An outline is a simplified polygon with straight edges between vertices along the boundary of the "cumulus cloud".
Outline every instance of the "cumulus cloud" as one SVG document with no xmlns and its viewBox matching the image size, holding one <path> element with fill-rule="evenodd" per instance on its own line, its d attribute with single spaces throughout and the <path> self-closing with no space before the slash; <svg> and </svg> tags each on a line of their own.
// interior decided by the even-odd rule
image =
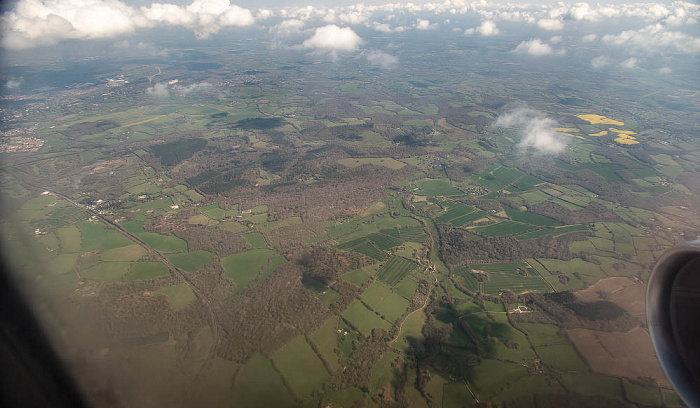
<svg viewBox="0 0 700 408">
<path fill-rule="evenodd" d="M 663 67 L 658 70 L 658 72 L 661 74 L 670 74 L 672 71 L 673 70 L 669 67 Z"/>
<path fill-rule="evenodd" d="M 476 28 L 472 28 L 465 30 L 464 35 L 470 35 L 477 34 L 481 36 L 493 36 L 498 35 L 500 31 L 496 25 L 493 21 L 488 20 L 483 22 L 480 26 Z"/>
<path fill-rule="evenodd" d="M 378 66 L 383 69 L 395 69 L 398 65 L 398 58 L 394 56 L 379 50 L 373 50 L 366 54 L 366 57 L 369 64 L 372 65 Z"/>
<path fill-rule="evenodd" d="M 562 30 L 564 27 L 564 25 L 562 21 L 558 19 L 541 19 L 537 22 L 537 26 L 545 30 L 552 31 Z"/>
<path fill-rule="evenodd" d="M 111 37 L 117 35 L 133 32 L 137 26 L 146 25 L 147 21 L 139 18 L 137 10 L 116 0 L 19 0 L 14 9 L 2 15 L 3 37 L 3 45 L 9 48 L 27 48 L 40 44 L 52 45 L 63 39 L 91 39 Z"/>
<path fill-rule="evenodd" d="M 272 48 L 282 46 L 285 42 L 288 39 L 295 36 L 300 36 L 304 30 L 305 22 L 298 19 L 287 19 L 269 28 L 268 32 L 270 33 Z"/>
<path fill-rule="evenodd" d="M 429 20 L 418 18 L 420 19 L 417 19 L 415 24 L 414 27 L 419 30 L 428 30 L 437 28 L 437 23 L 435 23 L 431 24 Z"/>
<path fill-rule="evenodd" d="M 612 61 L 608 57 L 604 56 L 596 56 L 598 57 L 594 57 L 591 61 L 591 66 L 595 69 L 600 69 L 605 67 L 611 64 Z"/>
<path fill-rule="evenodd" d="M 675 51 L 684 54 L 700 54 L 700 38 L 694 37 L 678 31 L 669 31 L 662 25 L 658 23 L 638 30 L 630 30 L 624 31 L 617 35 L 606 35 L 602 37 L 602 41 L 607 44 L 617 46 L 623 46 L 633 52 L 656 53 L 666 50 Z"/>
<path fill-rule="evenodd" d="M 637 64 L 638 62 L 637 58 L 632 57 L 630 58 L 625 60 L 620 63 L 620 67 L 627 69 L 633 69 L 637 68 Z"/>
<path fill-rule="evenodd" d="M 3 45 L 9 48 L 18 49 L 42 45 L 50 45 L 66 39 L 92 39 L 107 38 L 132 33 L 138 28 L 162 25 L 171 25 L 182 26 L 193 30 L 198 38 L 205 38 L 226 26 L 249 26 L 255 22 L 255 18 L 250 10 L 231 4 L 229 0 L 194 0 L 191 4 L 184 6 L 160 3 L 154 3 L 147 7 L 134 8 L 118 0 L 19 0 L 14 8 L 2 15 Z M 266 19 L 267 13 L 263 12 L 259 15 Z"/>
<path fill-rule="evenodd" d="M 499 116 L 493 126 L 500 127 L 508 127 L 515 128 L 521 133 L 522 137 L 518 147 L 522 150 L 529 150 L 533 149 L 539 153 L 550 154 L 558 154 L 565 150 L 567 142 L 566 137 L 554 130 L 557 125 L 555 120 L 536 110 L 525 107 L 518 107 Z"/>
<path fill-rule="evenodd" d="M 563 55 L 567 52 L 563 49 L 555 50 L 549 44 L 542 42 L 542 40 L 538 38 L 535 38 L 528 41 L 524 41 L 519 44 L 513 51 L 514 53 L 519 54 L 526 54 L 534 56 L 559 55 Z"/>
<path fill-rule="evenodd" d="M 357 49 L 362 42 L 362 40 L 351 28 L 347 27 L 342 28 L 335 25 L 328 25 L 326 26 L 317 28 L 313 36 L 303 42 L 303 47 L 306 48 L 324 51 L 352 51 Z"/>
<path fill-rule="evenodd" d="M 231 4 L 229 0 L 195 0 L 190 4 L 184 7 L 171 4 L 154 3 L 148 7 L 141 7 L 141 11 L 146 19 L 152 22 L 168 25 L 177 25 L 192 29 L 198 38 L 207 38 L 224 27 L 232 26 L 241 27 L 250 26 L 256 21 L 250 10 Z"/>
<path fill-rule="evenodd" d="M 386 23 L 373 22 L 372 27 L 377 31 L 385 33 L 389 33 L 393 31 L 390 25 Z"/>
</svg>

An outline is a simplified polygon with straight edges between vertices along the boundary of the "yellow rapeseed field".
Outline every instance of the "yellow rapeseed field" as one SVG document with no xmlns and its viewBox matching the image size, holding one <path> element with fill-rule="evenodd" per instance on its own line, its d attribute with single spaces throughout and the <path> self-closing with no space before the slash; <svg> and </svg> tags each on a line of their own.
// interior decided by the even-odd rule
<svg viewBox="0 0 700 408">
<path fill-rule="evenodd" d="M 618 121 L 608 118 L 604 116 L 593 114 L 583 114 L 581 115 L 575 115 L 581 119 L 587 121 L 591 124 L 606 124 L 620 126 L 624 126 L 624 122 Z"/>
</svg>

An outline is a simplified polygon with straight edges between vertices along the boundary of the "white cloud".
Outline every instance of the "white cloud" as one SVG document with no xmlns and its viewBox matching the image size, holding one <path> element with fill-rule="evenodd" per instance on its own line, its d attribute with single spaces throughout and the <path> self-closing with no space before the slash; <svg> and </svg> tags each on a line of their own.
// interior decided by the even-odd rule
<svg viewBox="0 0 700 408">
<path fill-rule="evenodd" d="M 583 37 L 582 36 L 582 41 L 586 43 L 594 42 L 598 37 L 598 35 L 594 33 L 590 34 L 589 34 Z"/>
<path fill-rule="evenodd" d="M 349 27 L 340 28 L 336 25 L 328 25 L 316 29 L 313 36 L 303 42 L 303 47 L 308 48 L 327 51 L 349 51 L 356 50 L 363 40 Z"/>
<path fill-rule="evenodd" d="M 483 22 L 480 26 L 476 28 L 472 28 L 465 30 L 464 35 L 470 35 L 477 34 L 481 36 L 493 36 L 498 35 L 500 31 L 496 25 L 493 21 L 488 20 Z"/>
<path fill-rule="evenodd" d="M 50 45 L 66 39 L 92 39 L 107 38 L 132 33 L 138 28 L 166 25 L 182 26 L 193 30 L 198 38 L 205 38 L 224 27 L 233 26 L 250 26 L 255 22 L 255 18 L 250 10 L 231 4 L 229 0 L 194 0 L 191 4 L 184 6 L 160 3 L 154 3 L 137 9 L 118 0 L 19 0 L 14 9 L 2 15 L 3 45 L 9 48 L 27 48 L 39 45 Z M 259 12 L 260 18 L 267 18 L 270 14 L 264 10 Z"/>
<path fill-rule="evenodd" d="M 5 87 L 12 90 L 17 89 L 20 87 L 23 81 L 22 77 L 18 79 L 10 79 L 6 82 Z"/>
<path fill-rule="evenodd" d="M 685 54 L 700 54 L 700 38 L 694 37 L 678 31 L 669 31 L 662 25 L 658 23 L 639 30 L 628 30 L 616 35 L 607 35 L 603 36 L 602 41 L 607 44 L 617 46 L 623 46 L 633 52 L 656 53 L 665 50 L 670 50 Z"/>
<path fill-rule="evenodd" d="M 141 7 L 142 14 L 150 21 L 162 24 L 183 26 L 193 30 L 197 38 L 207 38 L 211 35 L 217 33 L 221 28 L 229 26 L 243 27 L 253 25 L 255 18 L 250 10 L 231 4 L 229 0 L 194 0 L 191 4 L 184 6 L 169 4 L 154 3 L 149 7 Z"/>
<path fill-rule="evenodd" d="M 167 83 L 156 83 L 155 85 L 146 89 L 146 93 L 157 98 L 166 98 L 170 97 L 170 94 Z"/>
<path fill-rule="evenodd" d="M 133 32 L 137 26 L 148 24 L 143 19 L 139 19 L 137 10 L 116 0 L 19 0 L 14 9 L 2 15 L 3 39 L 3 45 L 9 48 L 27 48 L 37 45 L 50 45 L 65 39 L 89 39 L 104 38 Z"/>
<path fill-rule="evenodd" d="M 554 36 L 550 38 L 549 41 L 550 44 L 557 44 L 562 42 L 563 41 L 563 37 L 561 36 Z"/>
<path fill-rule="evenodd" d="M 658 70 L 658 72 L 661 74 L 670 74 L 672 71 L 673 70 L 669 67 L 663 67 Z"/>
<path fill-rule="evenodd" d="M 555 50 L 548 44 L 542 42 L 540 38 L 535 38 L 528 41 L 524 41 L 519 44 L 513 51 L 514 53 L 519 54 L 528 54 L 534 56 L 559 55 L 563 55 L 567 52 L 563 49 Z"/>
<path fill-rule="evenodd" d="M 367 60 L 369 64 L 381 67 L 383 69 L 393 69 L 397 67 L 399 62 L 398 58 L 394 56 L 379 50 L 373 50 L 366 55 Z"/>
<path fill-rule="evenodd" d="M 372 23 L 372 27 L 377 31 L 385 33 L 389 33 L 393 31 L 390 25 L 385 23 L 380 23 L 376 21 Z"/>
<path fill-rule="evenodd" d="M 350 25 L 355 25 L 362 24 L 368 21 L 368 17 L 364 14 L 356 11 L 345 13 L 338 15 L 338 20 L 342 23 Z"/>
<path fill-rule="evenodd" d="M 304 21 L 297 19 L 287 19 L 269 28 L 268 32 L 270 36 L 272 48 L 283 47 L 288 43 L 299 42 L 303 38 L 305 31 L 304 29 L 305 25 Z"/>
<path fill-rule="evenodd" d="M 186 86 L 179 86 L 175 87 L 175 91 L 184 96 L 191 94 L 196 94 L 209 93 L 215 90 L 214 86 L 210 83 L 206 82 L 199 83 L 193 84 Z"/>
<path fill-rule="evenodd" d="M 534 149 L 540 153 L 551 154 L 557 154 L 563 152 L 566 147 L 567 142 L 566 137 L 554 130 L 557 125 L 556 121 L 542 113 L 533 109 L 525 107 L 520 107 L 500 115 L 494 124 L 497 127 L 513 127 L 519 130 L 522 134 L 522 138 L 518 146 L 522 150 Z"/>
<path fill-rule="evenodd" d="M 562 21 L 557 19 L 541 19 L 537 22 L 537 26 L 545 30 L 552 31 L 562 30 L 564 27 L 564 25 Z"/>
<path fill-rule="evenodd" d="M 637 68 L 637 64 L 638 62 L 637 58 L 632 57 L 628 59 L 625 59 L 627 60 L 621 62 L 620 65 L 622 68 L 629 69 L 633 69 Z"/>
<path fill-rule="evenodd" d="M 598 57 L 594 57 L 591 61 L 591 66 L 595 69 L 600 69 L 605 67 L 611 64 L 612 61 L 608 57 L 604 56 L 596 56 Z"/>
<path fill-rule="evenodd" d="M 414 26 L 416 29 L 421 30 L 428 30 L 437 28 L 437 23 L 431 24 L 429 20 L 418 18 Z"/>
<path fill-rule="evenodd" d="M 177 79 L 168 83 L 162 82 L 157 83 L 146 89 L 146 93 L 157 98 L 183 97 L 192 94 L 207 94 L 217 97 L 220 91 L 210 83 L 206 82 L 197 83 L 189 85 L 181 85 L 177 84 Z"/>
</svg>

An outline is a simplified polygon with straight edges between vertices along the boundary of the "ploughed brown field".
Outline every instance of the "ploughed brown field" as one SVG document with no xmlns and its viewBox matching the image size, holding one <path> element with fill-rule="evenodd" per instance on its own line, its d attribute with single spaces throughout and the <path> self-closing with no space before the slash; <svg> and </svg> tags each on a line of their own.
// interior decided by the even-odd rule
<svg viewBox="0 0 700 408">
<path fill-rule="evenodd" d="M 638 327 L 626 332 L 606 332 L 583 329 L 568 330 L 567 334 L 577 348 L 586 359 L 593 370 L 598 373 L 627 378 L 648 377 L 655 379 L 660 386 L 671 387 L 655 355 L 650 337 L 645 329 Z"/>
</svg>

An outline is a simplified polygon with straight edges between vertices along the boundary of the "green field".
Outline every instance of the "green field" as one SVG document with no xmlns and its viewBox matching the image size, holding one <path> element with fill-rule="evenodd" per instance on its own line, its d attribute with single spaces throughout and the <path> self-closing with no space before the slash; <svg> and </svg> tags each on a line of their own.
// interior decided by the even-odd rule
<svg viewBox="0 0 700 408">
<path fill-rule="evenodd" d="M 508 382 L 513 381 L 527 374 L 527 368 L 516 364 L 492 360 L 483 359 L 477 366 L 473 367 L 470 382 L 474 384 L 475 392 L 479 399 L 485 399 L 493 397 L 498 391 L 504 388 Z"/>
<path fill-rule="evenodd" d="M 184 308 L 196 299 L 196 295 L 186 283 L 176 284 L 156 291 L 154 293 L 166 296 L 173 310 L 177 311 Z"/>
<path fill-rule="evenodd" d="M 339 318 L 336 316 L 332 316 L 317 330 L 310 336 L 312 341 L 317 345 L 323 357 L 332 370 L 337 370 L 341 368 L 335 350 L 338 346 L 338 335 L 337 331 L 339 326 Z"/>
<path fill-rule="evenodd" d="M 421 195 L 436 196 L 461 196 L 465 194 L 463 192 L 451 186 L 449 180 L 445 179 L 422 179 L 415 183 Z"/>
<path fill-rule="evenodd" d="M 646 406 L 663 406 L 662 395 L 658 387 L 646 387 L 632 382 L 628 380 L 622 380 L 626 398 L 631 402 Z"/>
<path fill-rule="evenodd" d="M 569 277 L 573 280 L 580 280 L 591 284 L 600 279 L 606 276 L 599 265 L 592 262 L 587 262 L 579 258 L 575 258 L 569 261 L 565 261 L 553 259 L 538 259 L 538 261 L 544 265 L 546 269 L 553 273 L 559 272 Z M 550 278 L 545 276 L 548 280 Z"/>
<path fill-rule="evenodd" d="M 167 266 L 161 262 L 137 262 L 132 265 L 126 276 L 125 281 L 130 282 L 141 280 L 151 279 L 157 277 L 168 275 L 170 272 Z"/>
<path fill-rule="evenodd" d="M 394 369 L 392 368 L 392 364 L 399 356 L 398 354 L 392 351 L 387 351 L 375 362 L 372 368 L 371 378 L 370 382 L 371 390 L 375 393 L 381 388 L 394 381 Z"/>
<path fill-rule="evenodd" d="M 385 319 L 393 323 L 404 313 L 409 306 L 410 302 L 403 297 L 393 292 L 390 288 L 380 281 L 377 281 L 370 286 L 362 295 L 362 299 L 374 309 L 384 316 Z"/>
<path fill-rule="evenodd" d="M 510 218 L 514 221 L 526 223 L 539 226 L 558 226 L 562 224 L 558 221 L 553 219 L 542 215 L 527 211 L 523 211 L 504 205 L 503 208 Z"/>
<path fill-rule="evenodd" d="M 107 283 L 112 283 L 121 281 L 122 279 L 128 272 L 131 264 L 130 262 L 102 262 L 88 268 L 80 270 L 80 275 L 84 278 L 92 279 Z"/>
<path fill-rule="evenodd" d="M 251 246 L 252 249 L 261 249 L 268 248 L 264 238 L 261 233 L 255 232 L 251 232 L 253 233 L 244 234 L 245 238 Z"/>
<path fill-rule="evenodd" d="M 566 392 L 559 382 L 555 378 L 545 375 L 529 375 L 521 378 L 510 385 L 501 393 L 495 399 L 496 402 L 526 396 L 531 396 L 539 394 L 563 394 Z"/>
<path fill-rule="evenodd" d="M 159 251 L 168 253 L 183 252 L 187 251 L 187 242 L 179 238 L 174 236 L 158 234 L 159 233 L 148 232 L 143 229 L 143 223 L 136 221 L 126 221 L 121 223 L 121 226 L 130 233 L 146 243 L 150 247 Z"/>
<path fill-rule="evenodd" d="M 223 259 L 223 266 L 226 272 L 226 276 L 232 279 L 236 284 L 236 293 L 242 292 L 248 284 L 258 276 L 262 268 L 267 264 L 269 259 L 275 255 L 275 251 L 268 249 L 255 249 L 245 252 L 229 255 Z"/>
<path fill-rule="evenodd" d="M 352 324 L 364 335 L 369 336 L 374 328 L 381 328 L 387 330 L 391 329 L 391 324 L 387 321 L 381 318 L 364 306 L 359 300 L 354 300 L 343 313 L 342 316 Z"/>
<path fill-rule="evenodd" d="M 404 277 L 419 267 L 413 262 L 401 257 L 393 256 L 378 270 L 377 274 L 378 278 L 390 285 L 395 285 L 401 281 Z"/>
<path fill-rule="evenodd" d="M 394 287 L 394 291 L 398 294 L 409 300 L 413 297 L 415 293 L 419 286 L 418 282 L 417 282 L 409 276 L 408 276 L 403 279 Z"/>
<path fill-rule="evenodd" d="M 583 372 L 587 371 L 586 364 L 578 355 L 575 349 L 569 344 L 558 344 L 560 345 L 540 346 L 536 348 L 538 354 L 544 363 L 557 370 L 568 372 Z"/>
<path fill-rule="evenodd" d="M 442 408 L 461 408 L 465 406 L 469 406 L 475 401 L 472 395 L 464 383 L 460 382 L 454 382 L 443 385 L 443 395 L 441 404 Z"/>
<path fill-rule="evenodd" d="M 465 266 L 460 267 L 456 267 L 453 271 L 456 280 L 461 283 L 469 290 L 475 293 L 480 290 L 480 286 L 478 281 L 472 273 L 470 268 Z"/>
<path fill-rule="evenodd" d="M 348 273 L 342 276 L 342 279 L 346 281 L 354 284 L 360 286 L 369 279 L 375 274 L 377 269 L 377 265 L 371 265 Z"/>
<path fill-rule="evenodd" d="M 477 264 L 471 265 L 471 270 L 485 271 L 488 275 L 488 279 L 481 284 L 485 294 L 498 294 L 503 289 L 510 289 L 517 293 L 536 291 L 549 291 L 549 286 L 542 279 L 538 272 L 534 268 L 530 268 L 526 263 L 505 263 Z"/>
<path fill-rule="evenodd" d="M 235 208 L 230 210 L 224 210 L 217 204 L 212 204 L 205 206 L 199 207 L 199 209 L 203 214 L 212 219 L 219 221 L 223 220 L 227 218 L 231 218 L 235 216 L 239 212 Z"/>
<path fill-rule="evenodd" d="M 567 338 L 562 333 L 562 329 L 555 325 L 534 323 L 519 323 L 528 333 L 529 338 L 534 346 L 568 344 L 569 342 Z"/>
<path fill-rule="evenodd" d="M 55 275 L 59 275 L 71 272 L 75 270 L 76 263 L 78 259 L 78 254 L 70 253 L 61 254 L 52 259 L 46 269 L 50 274 Z"/>
<path fill-rule="evenodd" d="M 487 166 L 479 175 L 472 176 L 472 181 L 487 188 L 492 191 L 505 190 L 516 192 L 534 189 L 536 185 L 541 184 L 541 180 L 528 175 L 517 169 L 502 166 L 498 164 Z"/>
<path fill-rule="evenodd" d="M 474 206 L 456 203 L 449 206 L 447 210 L 436 217 L 435 216 L 435 221 L 440 222 L 450 222 L 456 219 L 466 215 L 476 210 Z"/>
<path fill-rule="evenodd" d="M 623 398 L 623 390 L 619 379 L 617 378 L 593 374 L 563 374 L 561 377 L 565 386 L 571 391 L 587 395 L 603 395 L 621 399 Z"/>
<path fill-rule="evenodd" d="M 166 257 L 170 263 L 174 266 L 191 272 L 200 269 L 206 265 L 215 255 L 210 252 L 202 250 L 192 251 L 194 252 L 170 254 L 166 255 Z"/>
<path fill-rule="evenodd" d="M 391 344 L 391 346 L 400 350 L 406 350 L 410 345 L 420 341 L 423 338 L 422 333 L 422 329 L 425 323 L 427 317 L 422 310 L 417 310 L 410 314 L 404 321 L 398 338 Z"/>
<path fill-rule="evenodd" d="M 139 245 L 135 244 L 127 246 L 108 250 L 101 253 L 101 258 L 105 261 L 136 261 L 148 252 L 142 247 Z"/>
<path fill-rule="evenodd" d="M 502 221 L 495 224 L 481 227 L 476 227 L 470 230 L 471 231 L 484 236 L 489 237 L 508 235 L 516 235 L 530 230 L 535 228 L 534 226 L 512 221 Z"/>
<path fill-rule="evenodd" d="M 69 226 L 56 230 L 56 234 L 60 242 L 60 248 L 61 252 L 66 253 L 72 253 L 79 252 L 81 248 L 81 235 L 80 231 L 77 227 L 73 226 Z"/>
<path fill-rule="evenodd" d="M 533 239 L 548 235 L 557 236 L 567 233 L 571 232 L 580 231 L 590 231 L 590 228 L 586 225 L 573 225 L 569 226 L 565 226 L 556 228 L 546 228 L 528 232 L 515 236 L 519 240 Z"/>
<path fill-rule="evenodd" d="M 373 233 L 367 236 L 351 240 L 338 245 L 338 248 L 353 250 L 381 261 L 387 256 L 385 251 L 402 244 L 403 242 L 389 235 L 377 233 Z"/>
<path fill-rule="evenodd" d="M 100 250 L 107 250 L 127 246 L 133 243 L 132 241 L 123 235 L 111 229 L 102 226 L 101 224 L 87 221 L 76 224 L 82 236 L 82 251 L 86 252 Z"/>
<path fill-rule="evenodd" d="M 369 164 L 373 165 L 386 167 L 393 170 L 397 170 L 403 168 L 406 164 L 392 158 L 388 157 L 380 157 L 378 158 L 347 158 L 338 160 L 338 163 L 344 166 L 352 168 L 358 167 L 362 165 Z"/>
<path fill-rule="evenodd" d="M 391 229 L 381 229 L 379 232 L 382 234 L 391 236 L 399 239 L 400 240 L 420 243 L 424 243 L 427 239 L 427 237 L 422 227 L 415 226 L 417 227 L 402 227 Z"/>
<path fill-rule="evenodd" d="M 285 407 L 294 406 L 294 399 L 285 386 L 280 376 L 273 366 L 268 358 L 258 353 L 254 353 L 249 359 L 245 365 L 240 370 L 235 377 L 235 382 L 233 386 L 235 392 L 233 400 L 229 402 L 231 406 L 242 407 L 262 406 L 267 407 Z"/>
<path fill-rule="evenodd" d="M 307 342 L 303 335 L 298 335 L 270 357 L 297 395 L 306 396 L 319 387 L 330 377 L 321 361 Z"/>
</svg>

